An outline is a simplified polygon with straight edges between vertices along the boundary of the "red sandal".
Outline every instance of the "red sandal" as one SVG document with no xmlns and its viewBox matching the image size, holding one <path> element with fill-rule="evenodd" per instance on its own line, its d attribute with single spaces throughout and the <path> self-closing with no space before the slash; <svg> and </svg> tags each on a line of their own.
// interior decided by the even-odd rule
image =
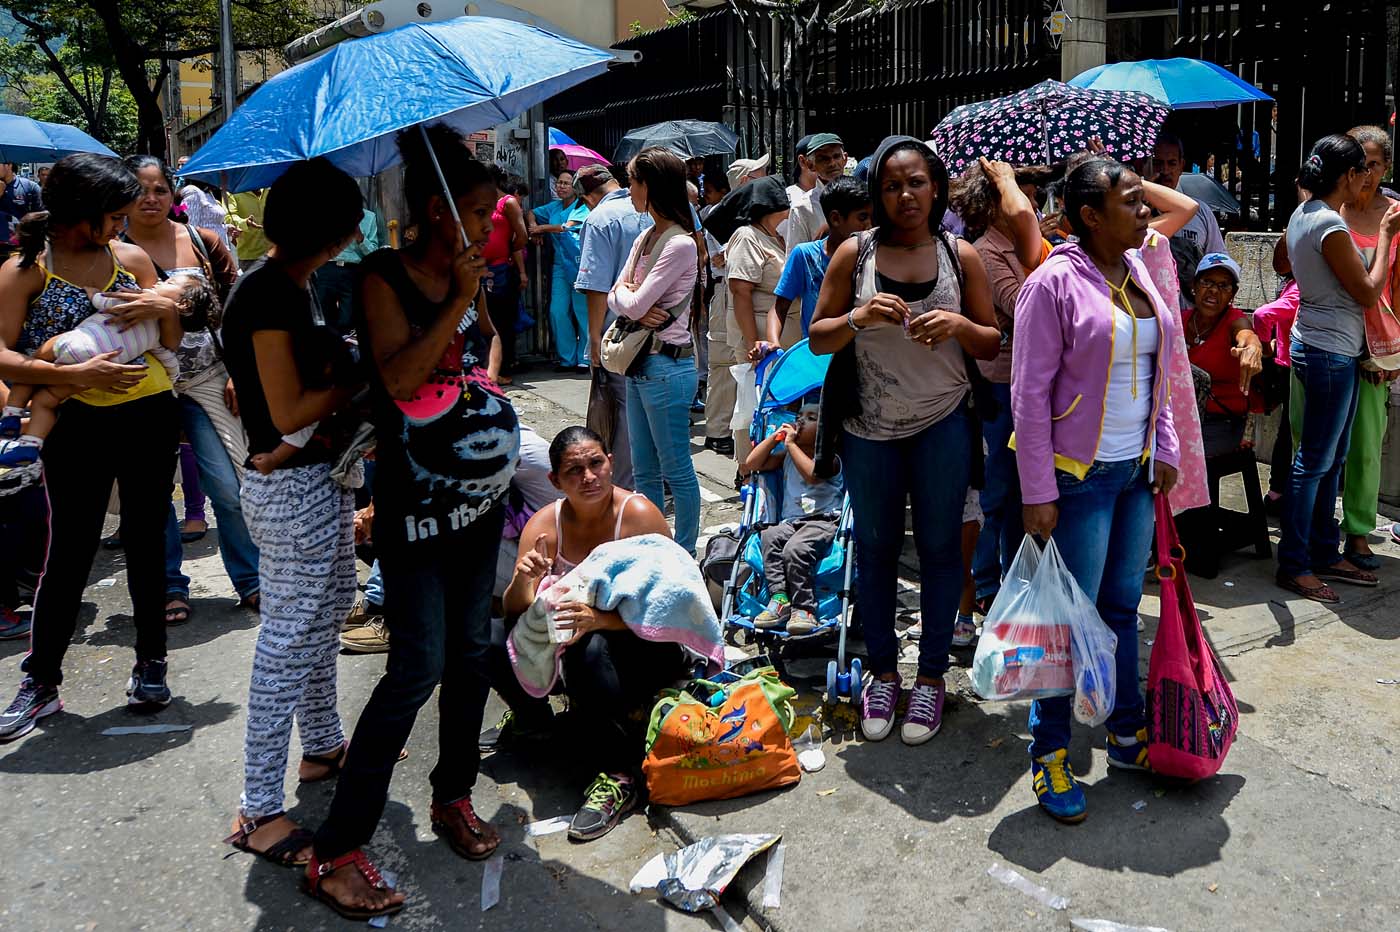
<svg viewBox="0 0 1400 932">
<path fill-rule="evenodd" d="M 314 855 L 306 867 L 303 888 L 306 893 L 324 903 L 341 916 L 353 920 L 366 920 L 396 914 L 404 908 L 404 902 L 394 903 L 376 910 L 348 906 L 321 889 L 321 879 L 347 865 L 354 866 L 371 886 L 377 889 L 392 890 L 385 882 L 378 870 L 361 849 L 357 848 L 328 862 L 321 862 Z"/>
<path fill-rule="evenodd" d="M 436 833 L 446 838 L 452 850 L 460 856 L 471 861 L 481 861 L 489 859 L 496 851 L 500 843 L 499 837 L 494 844 L 490 844 L 485 831 L 487 826 L 474 811 L 470 795 L 451 803 L 441 804 L 434 802 L 431 807 L 431 819 L 432 827 Z M 449 821 L 453 812 L 459 816 L 465 827 L 476 839 L 489 846 L 483 851 L 474 853 L 461 839 Z"/>
</svg>

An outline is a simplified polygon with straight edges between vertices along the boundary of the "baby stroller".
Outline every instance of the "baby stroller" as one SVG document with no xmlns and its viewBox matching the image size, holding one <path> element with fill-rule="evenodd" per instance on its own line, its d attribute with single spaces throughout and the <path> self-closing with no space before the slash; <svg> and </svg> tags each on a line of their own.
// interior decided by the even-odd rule
<svg viewBox="0 0 1400 932">
<path fill-rule="evenodd" d="M 736 555 L 723 590 L 720 616 L 726 624 L 766 652 L 783 679 L 789 679 L 783 659 L 783 649 L 837 635 L 837 658 L 830 661 L 826 673 L 826 699 L 834 703 L 843 695 L 859 702 L 862 676 L 860 659 L 852 659 L 847 666 L 846 643 L 850 623 L 853 570 L 852 549 L 852 518 L 848 496 L 843 495 L 836 536 L 817 567 L 817 627 L 809 633 L 791 636 L 786 630 L 757 628 L 753 620 L 766 607 L 771 593 L 767 592 L 759 530 L 780 519 L 783 490 L 783 470 L 752 473 L 741 490 L 743 505 L 741 522 L 735 534 Z M 772 353 L 758 365 L 759 388 L 749 438 L 757 445 L 791 416 L 786 407 L 820 391 L 831 357 L 812 354 L 805 339 L 788 350 Z"/>
</svg>

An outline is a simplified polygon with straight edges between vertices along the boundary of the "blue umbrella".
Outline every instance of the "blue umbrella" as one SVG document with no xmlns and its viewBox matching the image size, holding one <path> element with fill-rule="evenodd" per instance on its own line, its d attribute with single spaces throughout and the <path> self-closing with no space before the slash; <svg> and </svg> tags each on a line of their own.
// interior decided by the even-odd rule
<svg viewBox="0 0 1400 932">
<path fill-rule="evenodd" d="M 614 59 L 609 52 L 525 24 L 493 18 L 468 16 L 431 24 L 412 24 L 381 34 L 341 42 L 323 54 L 275 76 L 258 89 L 184 167 L 183 176 L 208 181 L 235 192 L 267 187 L 293 163 L 322 155 L 354 177 L 375 175 L 400 161 L 394 136 L 407 127 L 441 121 L 466 134 L 500 124 L 542 101 L 603 72 Z"/>
<path fill-rule="evenodd" d="M 565 145 L 578 145 L 575 140 L 562 131 L 551 127 L 548 130 L 548 143 L 550 147 L 555 147 Z"/>
<path fill-rule="evenodd" d="M 1269 96 L 1227 70 L 1211 62 L 1179 57 L 1169 59 L 1114 63 L 1091 68 L 1067 82 L 1078 87 L 1101 90 L 1120 90 L 1141 92 L 1176 109 L 1203 109 L 1273 100 Z"/>
<path fill-rule="evenodd" d="M 96 153 L 116 157 L 115 152 L 83 131 L 68 125 L 34 120 L 27 117 L 9 114 L 0 114 L 0 161 L 17 163 L 36 162 L 52 162 L 75 153 Z"/>
</svg>

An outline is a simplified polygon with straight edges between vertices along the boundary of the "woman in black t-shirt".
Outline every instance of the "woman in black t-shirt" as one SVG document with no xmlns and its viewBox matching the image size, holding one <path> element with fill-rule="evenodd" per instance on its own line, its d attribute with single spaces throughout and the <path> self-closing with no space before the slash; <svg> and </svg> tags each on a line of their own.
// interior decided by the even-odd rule
<svg viewBox="0 0 1400 932">
<path fill-rule="evenodd" d="M 245 463 L 241 505 L 251 535 L 260 552 L 260 625 L 251 678 L 245 745 L 245 784 L 230 844 L 283 864 L 304 864 L 310 857 L 310 833 L 297 827 L 282 810 L 287 751 L 293 719 L 297 722 L 303 755 L 299 776 L 304 783 L 336 775 L 344 760 L 346 744 L 336 706 L 336 659 L 339 648 L 339 626 L 351 608 L 356 586 L 351 493 L 331 479 L 333 451 L 319 429 L 298 451 L 265 475 Z M 348 350 L 322 318 L 309 283 L 314 272 L 357 238 L 362 199 L 355 181 L 323 159 L 295 164 L 273 184 L 267 199 L 264 227 L 273 245 L 266 258 L 242 276 L 230 294 L 224 316 L 223 339 L 225 363 L 235 386 L 252 456 L 273 452 L 286 436 L 316 424 L 326 425 L 348 402 L 359 382 Z M 304 210 L 307 203 L 321 205 L 316 211 Z"/>
<path fill-rule="evenodd" d="M 484 301 L 482 248 L 491 233 L 495 190 L 485 165 L 475 160 L 456 131 L 438 125 L 427 132 L 463 225 L 459 230 L 419 128 L 404 131 L 398 142 L 405 166 L 404 193 L 418 236 L 401 253 L 383 249 L 363 261 L 361 351 L 369 361 L 377 447 L 374 537 L 384 583 L 386 625 L 391 633 L 387 669 L 360 717 L 328 817 L 315 836 L 314 856 L 307 869 L 310 891 L 342 915 L 361 918 L 402 909 L 403 894 L 386 888 L 360 848 L 371 839 L 384 807 L 393 766 L 420 709 L 440 683 L 439 759 L 431 774 L 433 827 L 459 855 L 474 861 L 488 858 L 501 842 L 497 831 L 475 814 L 470 797 L 481 759 L 476 742 L 488 692 L 487 654 L 490 642 L 490 602 L 503 523 L 503 500 L 518 459 L 519 436 L 515 412 L 485 370 L 502 350 Z"/>
</svg>

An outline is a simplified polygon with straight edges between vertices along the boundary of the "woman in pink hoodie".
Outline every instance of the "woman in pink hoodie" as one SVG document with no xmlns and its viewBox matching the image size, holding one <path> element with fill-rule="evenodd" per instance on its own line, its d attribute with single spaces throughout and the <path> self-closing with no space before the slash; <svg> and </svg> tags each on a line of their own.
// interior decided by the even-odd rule
<svg viewBox="0 0 1400 932">
<path fill-rule="evenodd" d="M 1138 679 L 1137 613 L 1153 531 L 1153 493 L 1168 493 L 1176 481 L 1179 450 L 1168 400 L 1168 374 L 1178 326 L 1137 253 L 1151 220 L 1140 177 L 1119 162 L 1099 158 L 1080 165 L 1065 180 L 1065 213 L 1080 241 L 1058 246 L 1027 280 L 1017 300 L 1012 386 L 1014 436 L 1027 532 L 1054 539 L 1077 582 L 1118 637 L 1116 663 L 1118 687 L 1114 710 L 1107 722 L 1107 748 L 1110 766 L 1146 770 L 1146 723 Z M 1033 788 L 1043 809 L 1063 823 L 1084 819 L 1086 800 L 1068 763 L 1071 709 L 1069 696 L 1035 701 L 1030 716 Z"/>
</svg>

